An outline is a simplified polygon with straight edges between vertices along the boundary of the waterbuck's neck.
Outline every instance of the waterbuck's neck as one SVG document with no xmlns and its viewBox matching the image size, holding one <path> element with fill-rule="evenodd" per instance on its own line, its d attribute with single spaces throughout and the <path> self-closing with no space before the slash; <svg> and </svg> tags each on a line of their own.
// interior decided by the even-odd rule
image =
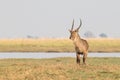
<svg viewBox="0 0 120 80">
<path fill-rule="evenodd" d="M 73 44 L 76 44 L 81 41 L 81 36 L 80 38 L 79 34 L 77 34 L 73 42 L 75 43 Z"/>
</svg>

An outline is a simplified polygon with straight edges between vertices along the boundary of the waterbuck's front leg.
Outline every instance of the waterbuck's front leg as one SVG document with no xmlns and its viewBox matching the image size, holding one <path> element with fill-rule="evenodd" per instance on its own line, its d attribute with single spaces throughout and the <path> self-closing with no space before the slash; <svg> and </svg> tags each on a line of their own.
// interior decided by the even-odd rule
<svg viewBox="0 0 120 80">
<path fill-rule="evenodd" d="M 77 64 L 80 64 L 80 54 L 76 53 L 76 60 Z"/>
</svg>

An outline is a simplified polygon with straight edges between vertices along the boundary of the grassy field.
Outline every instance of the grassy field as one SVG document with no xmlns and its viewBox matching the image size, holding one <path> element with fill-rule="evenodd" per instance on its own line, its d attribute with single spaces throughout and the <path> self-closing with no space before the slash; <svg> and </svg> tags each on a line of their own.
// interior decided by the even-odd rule
<svg viewBox="0 0 120 80">
<path fill-rule="evenodd" d="M 0 80 L 120 80 L 120 58 L 88 58 L 87 61 L 88 64 L 86 65 L 80 64 L 82 65 L 77 65 L 74 58 L 54 58 L 52 59 L 0 59 Z"/>
<path fill-rule="evenodd" d="M 68 39 L 0 39 L 0 52 L 73 52 L 74 50 L 74 46 L 72 41 Z M 120 39 L 112 39 L 106 38 L 108 39 L 102 39 L 97 38 L 93 39 L 87 39 L 88 42 L 90 46 L 89 51 L 92 52 L 120 52 Z"/>
</svg>

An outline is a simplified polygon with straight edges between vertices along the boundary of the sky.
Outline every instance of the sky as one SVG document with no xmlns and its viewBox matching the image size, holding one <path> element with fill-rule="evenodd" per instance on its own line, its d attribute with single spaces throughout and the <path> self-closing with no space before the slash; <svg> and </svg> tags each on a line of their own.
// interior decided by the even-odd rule
<svg viewBox="0 0 120 80">
<path fill-rule="evenodd" d="M 98 34 L 104 33 L 108 35 L 108 37 L 119 38 L 120 38 L 120 0 L 0 0 L 0 38 L 26 38 L 29 34 L 29 36 L 33 36 L 43 38 L 68 38 L 70 34 L 68 30 L 71 28 L 72 23 L 73 19 L 75 20 L 75 24 L 74 28 L 76 28 L 80 25 L 79 20 L 81 17 L 82 22 L 82 26 L 80 29 L 79 33 L 83 38 L 85 32 L 90 31 L 97 37 L 100 35 Z"/>
</svg>

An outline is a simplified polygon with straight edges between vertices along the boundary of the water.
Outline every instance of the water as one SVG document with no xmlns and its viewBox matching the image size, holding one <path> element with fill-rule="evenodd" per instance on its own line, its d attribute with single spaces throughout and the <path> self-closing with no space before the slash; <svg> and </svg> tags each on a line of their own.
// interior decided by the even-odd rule
<svg viewBox="0 0 120 80">
<path fill-rule="evenodd" d="M 9 58 L 33 58 L 37 59 L 41 58 L 39 59 L 44 58 L 51 58 L 64 57 L 76 57 L 76 54 L 74 53 L 40 53 L 42 52 L 38 53 L 37 52 L 35 53 L 34 53 L 30 52 L 32 53 L 24 52 L 11 52 L 13 53 L 7 52 L 9 53 L 0 53 L 0 59 Z M 88 53 L 88 57 L 120 57 L 120 53 Z"/>
</svg>

